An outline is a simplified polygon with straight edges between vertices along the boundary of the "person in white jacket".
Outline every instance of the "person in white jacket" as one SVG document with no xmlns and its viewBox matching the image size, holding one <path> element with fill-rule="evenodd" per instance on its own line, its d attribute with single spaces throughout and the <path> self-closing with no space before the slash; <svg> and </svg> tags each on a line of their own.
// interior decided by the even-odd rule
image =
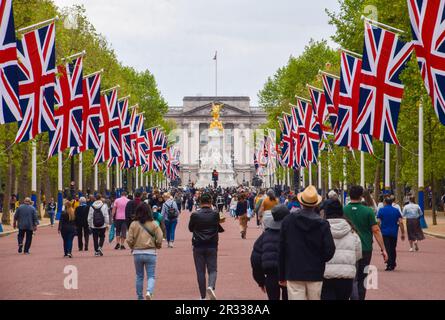
<svg viewBox="0 0 445 320">
<path fill-rule="evenodd" d="M 109 212 L 108 206 L 102 201 L 102 197 L 99 193 L 95 196 L 96 200 L 90 208 L 88 216 L 88 222 L 89 228 L 92 230 L 95 254 L 95 256 L 103 256 L 102 248 L 105 240 L 105 233 L 110 223 Z"/>
<path fill-rule="evenodd" d="M 356 275 L 356 263 L 362 256 L 362 249 L 360 239 L 358 235 L 353 229 L 351 225 L 343 216 L 343 210 L 340 202 L 337 200 L 329 203 L 325 209 L 326 218 L 329 223 L 336 248 L 334 256 L 331 260 L 327 262 L 325 270 L 321 296 L 321 300 L 349 300 L 351 296 L 353 287 L 353 280 Z"/>
</svg>

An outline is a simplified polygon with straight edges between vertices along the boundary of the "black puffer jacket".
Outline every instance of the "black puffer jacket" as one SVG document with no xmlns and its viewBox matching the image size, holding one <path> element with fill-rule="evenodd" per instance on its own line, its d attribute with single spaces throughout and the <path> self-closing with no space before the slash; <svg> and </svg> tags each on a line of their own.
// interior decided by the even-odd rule
<svg viewBox="0 0 445 320">
<path fill-rule="evenodd" d="M 190 216 L 189 225 L 189 231 L 193 233 L 192 243 L 194 247 L 202 247 L 215 248 L 218 246 L 219 234 L 219 213 L 215 211 L 210 208 L 202 208 Z"/>
<path fill-rule="evenodd" d="M 278 276 L 279 251 L 280 231 L 281 230 L 267 229 L 255 242 L 251 256 L 251 261 L 252 271 L 254 279 L 258 284 L 260 286 L 264 286 L 265 282 L 265 275 L 269 275 L 273 274 Z"/>
</svg>

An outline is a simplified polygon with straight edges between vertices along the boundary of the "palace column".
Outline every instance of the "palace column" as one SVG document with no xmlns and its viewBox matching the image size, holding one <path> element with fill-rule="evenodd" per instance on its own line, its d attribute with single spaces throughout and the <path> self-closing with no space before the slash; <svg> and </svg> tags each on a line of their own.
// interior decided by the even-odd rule
<svg viewBox="0 0 445 320">
<path fill-rule="evenodd" d="M 189 149 L 188 147 L 189 152 L 188 155 L 189 162 L 189 166 L 192 167 L 196 165 L 198 168 L 196 172 L 197 175 L 199 171 L 199 169 L 200 143 L 199 130 L 200 122 L 198 121 L 192 121 L 189 125 L 190 131 L 189 140 L 188 138 L 189 144 Z M 193 179 L 191 179 L 192 181 L 193 183 Z M 193 148 L 193 153 L 192 151 Z"/>
</svg>

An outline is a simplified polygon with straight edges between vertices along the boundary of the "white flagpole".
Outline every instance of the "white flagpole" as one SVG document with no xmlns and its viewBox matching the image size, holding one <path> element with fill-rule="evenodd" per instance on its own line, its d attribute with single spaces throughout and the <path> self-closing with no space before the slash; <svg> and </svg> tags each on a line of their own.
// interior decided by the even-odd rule
<svg viewBox="0 0 445 320">
<path fill-rule="evenodd" d="M 346 151 L 347 150 L 343 149 L 343 195 L 342 199 L 344 206 L 346 201 L 347 185 L 347 167 Z"/>
<path fill-rule="evenodd" d="M 322 192 L 323 188 L 322 183 L 322 164 L 320 159 L 319 158 L 318 167 L 318 186 L 320 191 Z"/>
<path fill-rule="evenodd" d="M 81 153 L 79 153 L 79 191 L 82 195 L 83 193 L 83 154 Z"/>
<path fill-rule="evenodd" d="M 32 148 L 32 183 L 31 187 L 32 195 L 32 200 L 34 203 L 34 207 L 36 207 L 37 201 L 37 158 L 36 143 L 37 142 L 33 141 L 31 142 Z"/>
<path fill-rule="evenodd" d="M 62 182 L 63 175 L 62 166 L 63 156 L 62 152 L 59 152 L 58 155 L 58 201 L 57 220 L 59 220 L 62 212 L 63 200 L 63 180 Z"/>
<path fill-rule="evenodd" d="M 289 188 L 290 186 L 290 172 L 289 168 L 286 168 L 287 174 L 287 179 L 286 184 Z"/>
<path fill-rule="evenodd" d="M 360 184 L 364 189 L 365 187 L 365 155 L 363 151 L 361 151 L 360 154 Z"/>
<path fill-rule="evenodd" d="M 424 133 L 423 104 L 421 100 L 419 107 L 419 127 L 418 150 L 418 203 L 423 213 L 425 208 L 424 201 Z M 424 217 L 422 214 L 421 219 L 421 228 L 428 228 Z"/>
<path fill-rule="evenodd" d="M 139 169 L 141 169 L 140 172 L 140 183 L 142 189 L 144 187 L 143 172 L 142 167 Z"/>
<path fill-rule="evenodd" d="M 153 187 L 153 172 L 150 172 L 150 186 L 153 190 L 154 185 Z"/>
<path fill-rule="evenodd" d="M 329 161 L 328 164 L 328 187 L 329 191 L 332 190 L 332 176 L 331 167 L 330 160 L 327 161 Z"/>
<path fill-rule="evenodd" d="M 386 143 L 385 144 L 385 192 L 389 193 L 390 191 L 390 149 L 390 144 Z"/>
<path fill-rule="evenodd" d="M 116 190 L 117 194 L 120 186 L 119 177 L 120 176 L 119 171 L 119 165 L 120 164 L 116 163 Z"/>
<path fill-rule="evenodd" d="M 309 184 L 307 185 L 312 185 L 312 165 L 310 162 L 308 165 L 308 180 Z"/>
<path fill-rule="evenodd" d="M 302 184 L 301 188 L 304 189 L 306 187 L 305 176 L 304 168 L 302 166 L 300 169 L 300 173 Z"/>
<path fill-rule="evenodd" d="M 95 164 L 94 167 L 94 192 L 98 192 L 98 164 Z"/>
</svg>

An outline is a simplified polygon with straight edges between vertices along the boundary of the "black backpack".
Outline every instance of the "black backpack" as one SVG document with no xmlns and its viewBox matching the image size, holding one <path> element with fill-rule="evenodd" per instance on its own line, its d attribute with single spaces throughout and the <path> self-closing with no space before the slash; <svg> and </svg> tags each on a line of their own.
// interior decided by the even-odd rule
<svg viewBox="0 0 445 320">
<path fill-rule="evenodd" d="M 174 206 L 172 202 L 171 206 L 166 205 L 168 209 L 167 210 L 167 214 L 168 220 L 173 220 L 178 218 L 178 213 L 176 209 L 175 210 Z"/>
<path fill-rule="evenodd" d="M 101 210 L 102 207 L 98 208 L 92 208 L 94 209 L 93 216 L 93 225 L 95 228 L 99 228 L 104 226 L 105 222 L 105 218 Z"/>
</svg>

